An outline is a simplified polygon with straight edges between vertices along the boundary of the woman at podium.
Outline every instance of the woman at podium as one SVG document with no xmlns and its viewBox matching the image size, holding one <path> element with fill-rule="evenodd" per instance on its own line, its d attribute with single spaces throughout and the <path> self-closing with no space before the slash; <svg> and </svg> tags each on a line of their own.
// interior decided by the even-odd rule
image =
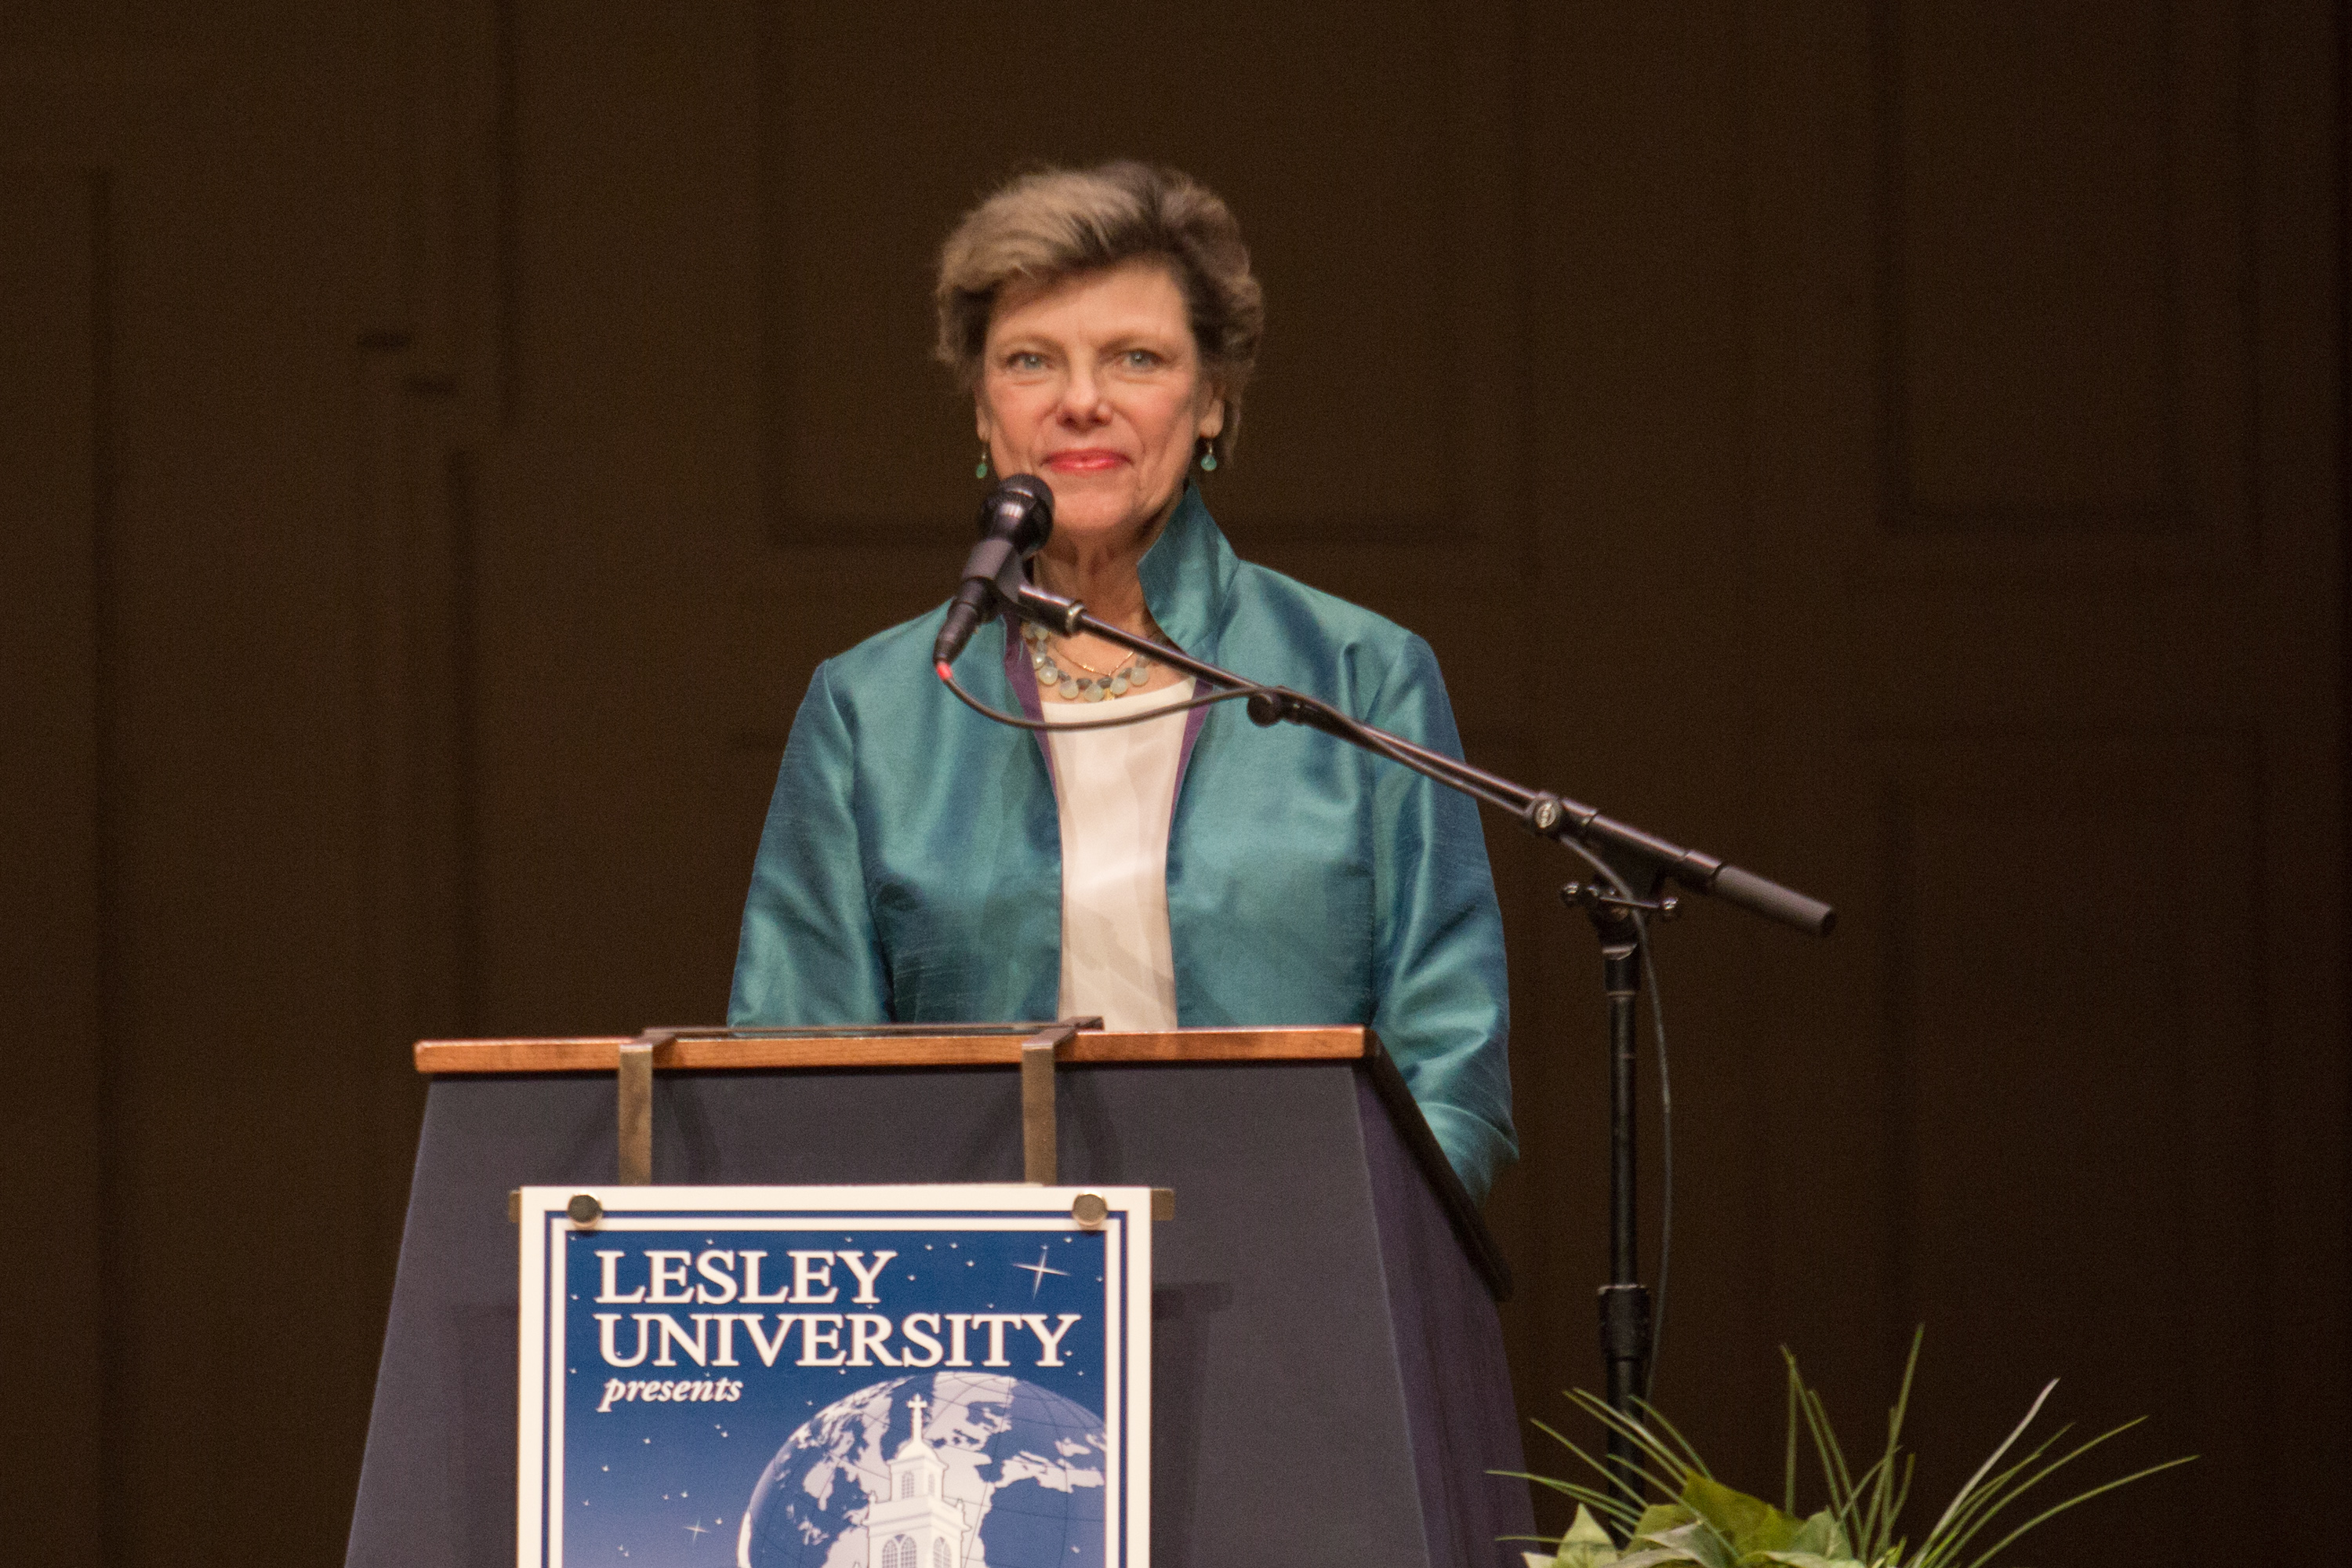
<svg viewBox="0 0 2352 1568">
<path fill-rule="evenodd" d="M 1505 962 L 1499 912 L 1475 805 L 1412 773 L 1302 727 L 1257 728 L 1232 703 L 1181 710 L 1120 728 L 1034 732 L 994 724 L 955 700 L 929 665 L 944 606 L 821 664 L 793 721 L 751 881 L 729 1013 L 734 1026 L 1025 1020 L 1100 1014 L 1109 1030 L 1365 1023 L 1383 1040 L 1456 1170 L 1475 1196 L 1516 1152 L 1509 1111 Z M 1458 757 L 1460 742 L 1433 654 L 1422 639 L 1378 616 L 1237 558 L 1213 519 L 1198 481 L 1230 459 L 1261 332 L 1262 298 L 1234 217 L 1219 197 L 1180 173 L 1126 163 L 1020 177 L 969 213 L 943 246 L 937 288 L 938 353 L 974 400 L 981 476 L 1033 473 L 1053 489 L 1055 526 L 1031 568 L 1036 582 L 1116 625 L 1260 680 L 1313 693 L 1361 720 Z M 1058 724 L 1167 709 L 1192 696 L 1191 679 L 1114 645 L 997 622 L 982 627 L 956 665 L 960 680 L 987 704 Z"/>
</svg>

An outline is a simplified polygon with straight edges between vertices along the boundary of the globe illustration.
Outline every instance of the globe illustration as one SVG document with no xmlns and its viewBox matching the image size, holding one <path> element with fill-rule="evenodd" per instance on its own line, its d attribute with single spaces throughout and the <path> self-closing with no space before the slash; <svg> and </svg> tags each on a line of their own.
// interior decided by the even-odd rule
<svg viewBox="0 0 2352 1568">
<path fill-rule="evenodd" d="M 1100 1416 L 1050 1390 L 1008 1376 L 945 1372 L 877 1382 L 827 1406 L 796 1430 L 766 1466 L 744 1514 L 738 1546 L 738 1568 L 1099 1568 L 1105 1558 L 1105 1484 L 1109 1458 Z"/>
</svg>

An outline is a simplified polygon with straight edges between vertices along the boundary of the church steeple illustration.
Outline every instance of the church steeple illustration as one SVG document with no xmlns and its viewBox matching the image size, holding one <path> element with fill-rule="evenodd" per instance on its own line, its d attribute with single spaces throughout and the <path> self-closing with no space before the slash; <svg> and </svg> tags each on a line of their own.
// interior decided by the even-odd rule
<svg viewBox="0 0 2352 1568">
<path fill-rule="evenodd" d="M 918 1394 L 908 1402 L 912 1419 L 911 1434 L 889 1462 L 889 1498 L 868 1505 L 866 1519 L 867 1568 L 964 1568 L 965 1556 L 974 1527 L 963 1504 L 946 1498 L 943 1489 L 949 1468 L 923 1436 L 927 1402 Z"/>
</svg>

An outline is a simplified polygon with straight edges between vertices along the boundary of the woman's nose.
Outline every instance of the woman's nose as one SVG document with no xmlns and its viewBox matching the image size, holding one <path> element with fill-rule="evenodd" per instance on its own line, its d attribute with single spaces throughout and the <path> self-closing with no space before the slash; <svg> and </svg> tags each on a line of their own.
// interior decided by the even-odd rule
<svg viewBox="0 0 2352 1568">
<path fill-rule="evenodd" d="M 1093 423 L 1104 416 L 1104 400 L 1100 382 L 1089 370 L 1080 369 L 1074 372 L 1065 384 L 1060 412 L 1064 418 L 1081 423 Z"/>
</svg>

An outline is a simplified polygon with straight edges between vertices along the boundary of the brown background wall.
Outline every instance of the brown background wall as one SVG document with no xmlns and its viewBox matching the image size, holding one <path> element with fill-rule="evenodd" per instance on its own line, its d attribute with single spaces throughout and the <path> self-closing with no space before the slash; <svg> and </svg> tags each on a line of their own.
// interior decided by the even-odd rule
<svg viewBox="0 0 2352 1568">
<path fill-rule="evenodd" d="M 1445 660 L 1472 754 L 1821 892 L 1846 913 L 1828 945 L 1698 908 L 1660 943 L 1678 1066 L 1679 1223 L 1662 1398 L 1732 1479 L 1775 1486 L 1784 1342 L 1865 1442 L 1916 1321 L 1930 1333 L 1916 1416 L 1928 1510 L 2052 1374 L 2067 1418 L 2157 1417 L 2122 1458 L 2207 1458 L 2052 1535 L 2034 1561 L 2153 1562 L 2340 1490 L 2348 1436 L 2345 933 L 2343 14 L 2319 0 L 1855 0 L 990 7 L 441 0 L 134 7 L 19 0 L 0 15 L 0 551 L 7 1073 L 0 1149 L 17 1221 L 0 1301 L 0 1515 L 25 1562 L 301 1563 L 341 1552 L 421 1098 L 403 1047 L 420 1034 L 622 1029 L 722 1012 L 740 894 L 784 726 L 814 660 L 941 595 L 971 502 L 970 421 L 924 360 L 926 254 L 957 211 L 1022 160 L 1137 153 L 1195 170 L 1239 209 L 1268 289 L 1272 331 L 1241 460 L 1211 490 L 1240 550 L 1424 630 Z M 1491 1207 L 1524 1286 L 1507 1319 L 1527 1415 L 1597 1379 L 1590 1289 L 1601 1278 L 1601 1059 L 1591 942 L 1550 900 L 1565 863 L 1493 825 L 1511 933 L 1524 1162 Z M 2298 1560 L 2352 1562 L 2324 1527 Z"/>
</svg>

